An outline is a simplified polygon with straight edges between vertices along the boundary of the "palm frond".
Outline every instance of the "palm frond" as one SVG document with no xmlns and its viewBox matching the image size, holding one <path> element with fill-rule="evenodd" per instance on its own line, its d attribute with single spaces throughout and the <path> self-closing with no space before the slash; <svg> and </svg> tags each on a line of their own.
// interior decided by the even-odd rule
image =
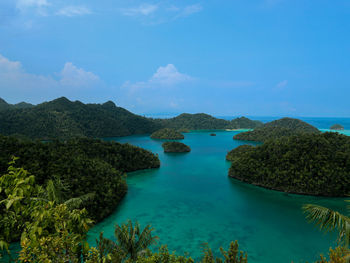
<svg viewBox="0 0 350 263">
<path fill-rule="evenodd" d="M 350 218 L 338 212 L 328 208 L 318 205 L 308 204 L 303 206 L 303 210 L 306 215 L 306 217 L 310 222 L 314 222 L 322 230 L 326 232 L 330 232 L 338 229 L 339 238 L 345 241 L 348 246 L 350 238 Z"/>
</svg>

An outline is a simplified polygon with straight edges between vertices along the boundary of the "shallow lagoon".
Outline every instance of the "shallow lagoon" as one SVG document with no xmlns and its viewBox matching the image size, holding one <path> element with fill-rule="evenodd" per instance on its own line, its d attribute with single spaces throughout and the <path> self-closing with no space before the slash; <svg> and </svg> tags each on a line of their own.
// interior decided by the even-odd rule
<svg viewBox="0 0 350 263">
<path fill-rule="evenodd" d="M 228 151 L 244 143 L 231 138 L 239 131 L 215 131 L 217 136 L 209 136 L 214 131 L 199 131 L 185 134 L 185 139 L 181 141 L 190 146 L 193 151 L 183 154 L 164 154 L 161 145 L 163 141 L 151 139 L 147 136 L 133 136 L 114 139 L 123 143 L 127 142 L 147 149 L 158 154 L 161 161 L 161 167 L 157 169 L 132 173 L 128 175 L 129 191 L 122 203 L 111 216 L 95 226 L 89 233 L 89 240 L 92 245 L 99 232 L 103 231 L 106 237 L 113 238 L 114 225 L 124 222 L 128 219 L 137 220 L 143 225 L 150 224 L 156 229 L 155 234 L 160 237 L 160 244 L 168 244 L 169 249 L 179 254 L 188 252 L 195 257 L 199 257 L 201 253 L 201 245 L 207 241 L 217 254 L 219 246 L 228 247 L 230 240 L 239 240 L 240 248 L 248 252 L 249 263 L 265 263 L 302 262 L 315 260 L 320 253 L 326 253 L 329 247 L 334 245 L 334 236 L 322 234 L 312 225 L 307 223 L 301 210 L 302 203 L 318 203 L 340 209 L 344 206 L 342 199 L 329 199 L 285 194 L 248 185 L 232 179 L 227 176 L 230 163 L 225 160 L 225 156 Z"/>
</svg>

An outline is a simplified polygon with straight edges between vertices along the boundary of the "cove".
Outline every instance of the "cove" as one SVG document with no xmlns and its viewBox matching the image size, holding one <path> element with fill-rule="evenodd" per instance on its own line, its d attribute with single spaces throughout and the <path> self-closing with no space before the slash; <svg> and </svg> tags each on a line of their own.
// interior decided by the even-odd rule
<svg viewBox="0 0 350 263">
<path fill-rule="evenodd" d="M 157 169 L 141 171 L 128 174 L 129 191 L 125 198 L 112 215 L 93 227 L 89 232 L 89 243 L 95 246 L 95 240 L 102 230 L 105 237 L 114 239 L 114 226 L 124 222 L 129 219 L 139 221 L 141 225 L 151 224 L 155 229 L 155 234 L 160 237 L 159 244 L 167 244 L 170 251 L 175 251 L 179 255 L 188 252 L 196 259 L 200 257 L 202 244 L 208 242 L 215 253 L 219 253 L 219 246 L 227 248 L 232 240 L 238 240 L 241 250 L 248 252 L 248 263 L 269 263 L 312 262 L 317 259 L 320 253 L 327 253 L 330 246 L 335 246 L 335 236 L 321 233 L 314 225 L 307 223 L 301 209 L 302 205 L 306 203 L 318 203 L 341 211 L 345 206 L 342 198 L 324 198 L 286 194 L 249 185 L 227 177 L 230 164 L 224 159 L 228 151 L 247 142 L 236 141 L 231 138 L 240 131 L 193 131 L 185 134 L 185 139 L 180 141 L 191 147 L 191 152 L 182 154 L 163 154 L 162 144 L 163 140 L 154 140 L 145 135 L 109 139 L 142 147 L 158 154 L 161 161 L 161 167 Z M 218 136 L 209 136 L 214 132 Z"/>
</svg>

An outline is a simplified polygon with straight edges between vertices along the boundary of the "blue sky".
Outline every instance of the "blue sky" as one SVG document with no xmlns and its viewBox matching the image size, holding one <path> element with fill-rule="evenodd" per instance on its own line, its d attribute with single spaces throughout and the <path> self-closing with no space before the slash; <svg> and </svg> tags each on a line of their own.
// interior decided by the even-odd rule
<svg viewBox="0 0 350 263">
<path fill-rule="evenodd" d="M 159 1 L 119 0 L 0 0 L 0 96 L 11 103 L 23 101 L 38 103 L 62 96 L 85 102 L 103 102 L 109 99 L 135 113 L 144 114 L 202 112 L 217 115 L 284 116 L 350 116 L 350 1 L 346 0 L 197 0 Z"/>
</svg>

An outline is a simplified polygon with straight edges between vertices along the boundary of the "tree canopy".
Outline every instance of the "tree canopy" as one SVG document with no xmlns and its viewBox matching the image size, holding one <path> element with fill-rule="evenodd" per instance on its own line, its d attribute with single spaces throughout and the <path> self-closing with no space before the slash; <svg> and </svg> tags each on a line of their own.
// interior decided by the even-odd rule
<svg viewBox="0 0 350 263">
<path fill-rule="evenodd" d="M 11 105 L 0 99 L 0 133 L 6 135 L 24 136 L 35 139 L 42 139 L 46 140 L 55 139 L 64 139 L 76 137 L 93 137 L 95 138 L 125 136 L 136 134 L 150 134 L 162 128 L 172 128 L 177 130 L 202 129 L 252 128 L 262 125 L 262 122 L 253 121 L 243 117 L 235 119 L 231 121 L 216 118 L 206 114 L 182 114 L 174 118 L 166 119 L 158 119 L 148 118 L 134 114 L 121 107 L 116 106 L 113 102 L 109 101 L 103 104 L 85 104 L 79 101 L 71 101 L 64 97 L 57 99 L 34 106 L 30 104 L 23 103 Z"/>
<path fill-rule="evenodd" d="M 191 150 L 191 148 L 185 144 L 180 142 L 164 142 L 162 145 L 164 152 L 169 153 L 173 153 L 190 152 Z"/>
<path fill-rule="evenodd" d="M 262 142 L 270 139 L 274 139 L 279 138 L 283 136 L 289 136 L 297 134 L 308 133 L 318 134 L 321 132 L 317 128 L 303 121 L 297 119 L 289 118 L 281 118 L 283 119 L 276 120 L 265 124 L 261 127 L 257 128 L 252 131 L 243 132 L 235 135 L 233 139 L 239 140 L 254 141 L 258 141 Z"/>
<path fill-rule="evenodd" d="M 184 139 L 184 135 L 181 133 L 173 129 L 169 128 L 164 128 L 152 133 L 150 137 L 153 139 L 160 139 L 175 140 Z"/>
<path fill-rule="evenodd" d="M 86 208 L 91 218 L 98 221 L 107 216 L 113 211 L 125 194 L 127 190 L 127 186 L 124 173 L 144 169 L 160 167 L 160 162 L 157 156 L 144 149 L 127 144 L 122 144 L 114 142 L 105 142 L 100 140 L 83 138 L 64 141 L 53 141 L 43 143 L 39 141 L 23 140 L 11 137 L 4 136 L 0 136 L 0 174 L 6 172 L 7 167 L 12 155 L 19 157 L 17 164 L 36 175 L 36 182 L 40 185 L 46 185 L 49 180 L 60 181 L 62 186 L 62 200 L 67 200 L 89 194 L 89 198 L 85 199 L 82 206 Z"/>
<path fill-rule="evenodd" d="M 251 184 L 286 192 L 302 194 L 326 196 L 344 196 L 350 194 L 350 138 L 346 136 L 335 133 L 314 134 L 306 133 L 267 141 L 262 145 L 253 147 L 249 146 L 240 147 L 229 153 L 228 158 L 233 162 L 229 171 L 229 176 Z"/>
</svg>

